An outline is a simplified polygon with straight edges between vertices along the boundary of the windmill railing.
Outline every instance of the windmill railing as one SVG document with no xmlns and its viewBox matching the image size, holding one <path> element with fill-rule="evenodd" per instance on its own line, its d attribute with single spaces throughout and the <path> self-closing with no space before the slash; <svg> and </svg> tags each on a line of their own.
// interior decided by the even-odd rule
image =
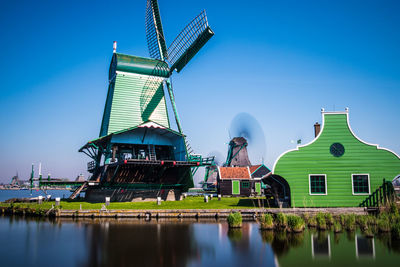
<svg viewBox="0 0 400 267">
<path fill-rule="evenodd" d="M 95 161 L 91 161 L 87 163 L 87 171 L 89 172 L 93 172 L 96 166 L 96 165 Z"/>
<path fill-rule="evenodd" d="M 392 182 L 384 180 L 383 178 L 383 182 L 381 186 L 380 186 L 370 195 L 362 202 L 358 205 L 361 207 L 378 207 L 386 205 L 386 204 L 394 201 L 396 197 L 396 195 Z"/>
</svg>

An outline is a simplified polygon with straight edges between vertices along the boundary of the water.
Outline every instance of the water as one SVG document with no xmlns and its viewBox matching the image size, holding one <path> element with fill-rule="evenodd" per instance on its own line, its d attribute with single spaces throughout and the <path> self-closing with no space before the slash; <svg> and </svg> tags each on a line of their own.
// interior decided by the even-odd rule
<svg viewBox="0 0 400 267">
<path fill-rule="evenodd" d="M 391 240 L 389 235 L 379 235 L 374 238 L 365 238 L 360 232 L 336 234 L 328 231 L 322 232 L 307 230 L 301 234 L 290 234 L 259 230 L 256 222 L 245 222 L 241 230 L 229 230 L 225 221 L 199 221 L 177 220 L 172 221 L 158 220 L 147 221 L 134 219 L 61 219 L 51 220 L 1 216 L 0 221 L 0 257 L 2 266 L 201 266 L 358 266 L 399 266 L 400 258 L 400 242 Z"/>
<path fill-rule="evenodd" d="M 41 190 L 34 190 L 36 189 L 32 190 L 32 196 L 31 194 L 31 190 L 0 190 L 0 202 L 13 198 L 27 198 L 41 196 L 45 196 L 46 194 Z M 46 190 L 47 195 L 51 195 L 51 199 L 52 197 L 53 199 L 57 197 L 64 198 L 68 198 L 72 193 L 68 190 Z M 81 193 L 80 196 L 83 197 L 85 193 Z"/>
</svg>

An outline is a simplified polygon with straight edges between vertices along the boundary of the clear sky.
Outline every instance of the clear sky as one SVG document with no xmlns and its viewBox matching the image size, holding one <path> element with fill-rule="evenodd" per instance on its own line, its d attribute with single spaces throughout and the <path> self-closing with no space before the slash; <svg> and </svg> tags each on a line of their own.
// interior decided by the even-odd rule
<svg viewBox="0 0 400 267">
<path fill-rule="evenodd" d="M 195 151 L 206 155 L 217 150 L 225 157 L 229 136 L 228 131 L 232 120 L 238 113 L 245 112 L 256 118 L 264 132 L 266 148 L 263 157 L 270 168 L 281 153 L 295 146 L 290 140 L 302 139 L 304 143 L 313 140 L 313 124 L 321 119 L 320 109 L 341 111 L 349 106 L 351 127 L 359 137 L 368 142 L 377 143 L 400 154 L 400 15 L 400 1 L 230 1 L 226 0 L 210 1 L 159 0 L 164 30 L 168 45 L 185 25 L 202 10 L 206 9 L 210 25 L 216 34 L 181 73 L 173 75 L 176 100 L 184 131 Z M 106 96 L 108 69 L 112 54 L 112 42 L 118 40 L 118 52 L 148 57 L 144 24 L 146 0 L 116 1 L 17 1 L 0 1 L 0 91 L 0 136 L 2 151 L 0 158 L 0 182 L 8 183 L 17 170 L 21 179 L 28 179 L 32 163 L 42 162 L 43 173 L 73 179 L 81 172 L 85 173 L 88 157 L 77 151 L 85 142 L 98 136 Z M 249 149 L 253 164 L 262 161 L 255 150 Z"/>
</svg>

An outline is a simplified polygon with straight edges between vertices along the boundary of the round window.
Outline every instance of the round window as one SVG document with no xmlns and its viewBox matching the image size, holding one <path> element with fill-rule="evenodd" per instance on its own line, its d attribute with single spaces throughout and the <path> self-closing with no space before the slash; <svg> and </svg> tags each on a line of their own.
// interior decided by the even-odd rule
<svg viewBox="0 0 400 267">
<path fill-rule="evenodd" d="M 342 156 L 344 154 L 345 150 L 344 146 L 340 143 L 333 143 L 330 147 L 330 152 L 333 156 L 338 157 Z"/>
</svg>

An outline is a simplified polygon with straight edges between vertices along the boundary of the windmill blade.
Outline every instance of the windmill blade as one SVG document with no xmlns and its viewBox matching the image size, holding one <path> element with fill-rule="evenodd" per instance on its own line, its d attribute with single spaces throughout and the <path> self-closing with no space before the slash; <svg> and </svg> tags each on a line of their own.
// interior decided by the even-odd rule
<svg viewBox="0 0 400 267">
<path fill-rule="evenodd" d="M 167 49 L 163 31 L 160 14 L 157 0 L 147 0 L 146 15 L 145 23 L 146 31 L 146 37 L 150 56 L 157 59 L 164 60 L 167 56 Z"/>
<path fill-rule="evenodd" d="M 175 119 L 178 129 L 179 133 L 183 133 L 182 130 L 181 124 L 179 118 L 178 112 L 176 107 L 174 94 L 172 86 L 172 83 L 170 79 L 167 79 L 166 82 L 166 84 L 168 91 L 171 102 L 171 103 L 173 110 Z"/>
<path fill-rule="evenodd" d="M 266 144 L 265 135 L 263 130 L 260 124 L 257 119 L 248 113 L 243 112 L 236 115 L 233 119 L 230 126 L 229 132 L 235 137 L 243 137 L 247 140 L 248 144 L 248 148 L 250 157 L 252 158 L 252 162 L 257 162 L 261 161 L 261 159 L 265 157 L 266 151 Z"/>
<path fill-rule="evenodd" d="M 147 78 L 143 86 L 143 89 L 140 96 L 140 106 L 142 119 L 144 122 L 148 120 L 164 97 L 163 82 L 166 79 L 161 75 L 168 73 L 169 69 L 167 64 L 163 61 L 159 61 L 153 68 L 152 72 Z"/>
<path fill-rule="evenodd" d="M 188 24 L 175 39 L 168 49 L 168 60 L 171 65 L 170 72 L 176 69 L 178 73 L 182 70 L 185 65 L 190 61 L 214 34 L 210 27 L 209 27 L 205 11 L 204 10 Z"/>
</svg>

